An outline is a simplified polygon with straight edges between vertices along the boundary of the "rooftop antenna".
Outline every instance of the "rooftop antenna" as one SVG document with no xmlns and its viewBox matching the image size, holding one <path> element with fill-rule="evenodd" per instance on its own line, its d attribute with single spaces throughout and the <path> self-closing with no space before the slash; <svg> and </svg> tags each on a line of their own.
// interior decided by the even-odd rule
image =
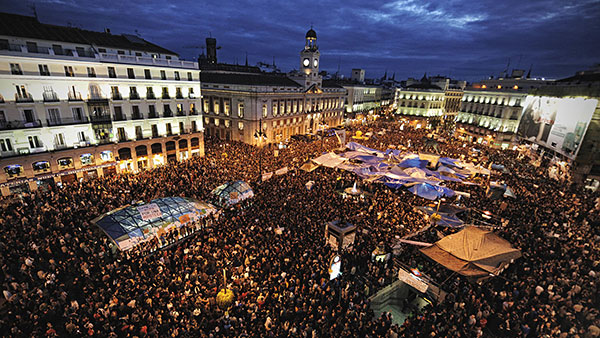
<svg viewBox="0 0 600 338">
<path fill-rule="evenodd" d="M 506 67 L 503 73 L 505 73 L 501 76 L 503 77 L 507 77 L 508 73 L 508 70 L 510 66 L 510 58 L 509 56 L 507 65 Z"/>
<path fill-rule="evenodd" d="M 38 19 L 37 9 L 36 11 L 36 5 L 34 1 L 32 1 L 30 5 L 29 4 L 29 8 L 33 11 L 34 18 L 35 16 L 36 21 L 40 21 Z"/>
<path fill-rule="evenodd" d="M 533 64 L 531 64 L 528 72 L 526 77 L 528 80 L 531 76 L 531 73 Z"/>
<path fill-rule="evenodd" d="M 245 66 L 248 67 L 248 54 L 246 50 L 245 55 Z"/>
</svg>

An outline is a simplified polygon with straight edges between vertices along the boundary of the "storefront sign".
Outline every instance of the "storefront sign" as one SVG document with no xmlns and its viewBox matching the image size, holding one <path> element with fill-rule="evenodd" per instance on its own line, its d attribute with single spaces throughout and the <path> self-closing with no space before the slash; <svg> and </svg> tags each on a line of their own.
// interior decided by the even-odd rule
<svg viewBox="0 0 600 338">
<path fill-rule="evenodd" d="M 29 182 L 47 179 L 59 176 L 74 174 L 81 172 L 99 169 L 107 167 L 113 166 L 117 163 L 113 162 L 111 163 L 106 163 L 101 165 L 82 167 L 82 168 L 63 171 L 56 173 L 51 173 L 30 178 L 26 178 L 7 182 L 0 184 L 0 188 L 5 187 L 10 187 L 20 185 Z"/>
</svg>

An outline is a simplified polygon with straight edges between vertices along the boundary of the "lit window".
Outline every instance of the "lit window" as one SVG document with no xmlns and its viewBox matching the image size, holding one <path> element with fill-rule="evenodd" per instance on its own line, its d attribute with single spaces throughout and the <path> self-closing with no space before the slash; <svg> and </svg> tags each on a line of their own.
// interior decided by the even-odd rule
<svg viewBox="0 0 600 338">
<path fill-rule="evenodd" d="M 238 103 L 238 116 L 239 118 L 243 118 L 244 116 L 244 103 Z M 241 127 L 240 130 L 242 129 Z"/>
<path fill-rule="evenodd" d="M 244 125 L 243 122 L 239 121 L 241 122 L 238 122 L 238 126 L 239 130 L 243 130 L 244 129 Z"/>
</svg>

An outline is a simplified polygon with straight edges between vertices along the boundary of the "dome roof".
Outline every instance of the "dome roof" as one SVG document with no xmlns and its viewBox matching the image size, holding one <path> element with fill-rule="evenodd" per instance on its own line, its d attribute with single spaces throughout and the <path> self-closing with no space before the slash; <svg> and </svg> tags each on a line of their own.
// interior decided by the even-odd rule
<svg viewBox="0 0 600 338">
<path fill-rule="evenodd" d="M 317 36 L 315 31 L 311 28 L 306 34 L 306 39 L 317 39 Z"/>
</svg>

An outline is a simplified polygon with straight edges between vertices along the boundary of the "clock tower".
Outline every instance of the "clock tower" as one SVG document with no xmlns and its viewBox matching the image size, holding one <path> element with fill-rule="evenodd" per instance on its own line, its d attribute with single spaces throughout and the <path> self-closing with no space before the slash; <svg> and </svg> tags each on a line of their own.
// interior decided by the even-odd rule
<svg viewBox="0 0 600 338">
<path fill-rule="evenodd" d="M 320 53 L 318 49 L 316 32 L 312 28 L 306 33 L 305 40 L 305 47 L 300 53 L 300 69 L 305 78 L 305 87 L 307 88 L 314 84 L 321 86 L 322 79 L 319 75 L 319 63 Z"/>
</svg>

